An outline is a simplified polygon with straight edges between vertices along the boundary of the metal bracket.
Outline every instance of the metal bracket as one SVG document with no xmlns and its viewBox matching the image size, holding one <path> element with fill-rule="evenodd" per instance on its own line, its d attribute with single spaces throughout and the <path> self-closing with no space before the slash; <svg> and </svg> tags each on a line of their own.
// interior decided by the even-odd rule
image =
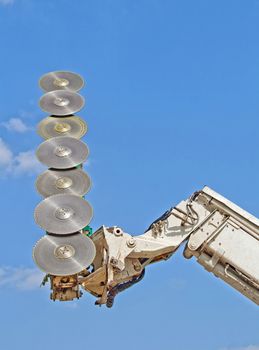
<svg viewBox="0 0 259 350">
<path fill-rule="evenodd" d="M 219 261 L 223 255 L 224 255 L 225 251 L 223 248 L 219 248 L 218 250 L 214 252 L 213 256 L 208 260 L 205 262 L 202 258 L 202 265 L 210 272 L 212 272 Z M 198 262 L 201 263 L 200 259 L 198 257 Z"/>
<path fill-rule="evenodd" d="M 190 237 L 187 245 L 190 250 L 193 251 L 197 250 L 200 246 L 219 230 L 222 225 L 226 222 L 227 218 L 227 217 L 223 215 L 217 210 L 214 210 L 208 218 L 197 227 L 195 229 L 192 233 Z"/>
</svg>

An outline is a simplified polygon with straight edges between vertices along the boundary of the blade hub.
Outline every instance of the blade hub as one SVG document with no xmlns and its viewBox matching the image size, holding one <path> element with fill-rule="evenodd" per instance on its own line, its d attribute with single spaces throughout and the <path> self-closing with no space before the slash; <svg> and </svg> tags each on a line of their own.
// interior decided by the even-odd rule
<svg viewBox="0 0 259 350">
<path fill-rule="evenodd" d="M 67 132 L 71 130 L 71 126 L 67 123 L 58 123 L 57 125 L 56 123 L 55 129 L 54 127 L 55 131 L 57 131 L 59 133 L 63 133 Z"/>
<path fill-rule="evenodd" d="M 58 78 L 54 80 L 53 84 L 58 87 L 67 87 L 69 85 L 69 81 L 67 79 L 63 78 Z"/>
<path fill-rule="evenodd" d="M 69 105 L 70 103 L 69 99 L 62 97 L 58 97 L 54 100 L 54 104 L 59 107 L 64 107 Z"/>
<path fill-rule="evenodd" d="M 58 146 L 57 148 L 56 146 L 55 152 L 54 152 L 56 156 L 61 157 L 66 157 L 70 155 L 71 155 L 72 152 L 70 148 L 63 146 Z"/>
<path fill-rule="evenodd" d="M 70 218 L 74 213 L 74 212 L 71 208 L 67 207 L 61 207 L 63 208 L 58 208 L 55 213 L 56 218 L 60 219 L 61 220 L 66 220 Z"/>
<path fill-rule="evenodd" d="M 75 249 L 70 245 L 62 245 L 56 248 L 54 253 L 57 258 L 62 259 L 68 259 L 74 256 L 75 254 Z"/>
<path fill-rule="evenodd" d="M 71 178 L 67 177 L 62 177 L 56 180 L 56 187 L 59 189 L 66 189 L 72 186 L 73 184 L 73 182 Z"/>
</svg>

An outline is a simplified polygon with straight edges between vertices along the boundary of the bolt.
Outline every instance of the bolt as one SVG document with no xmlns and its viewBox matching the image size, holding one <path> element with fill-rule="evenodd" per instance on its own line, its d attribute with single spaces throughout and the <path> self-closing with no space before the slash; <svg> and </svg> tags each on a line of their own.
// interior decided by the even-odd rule
<svg viewBox="0 0 259 350">
<path fill-rule="evenodd" d="M 139 265 L 134 265 L 135 272 L 136 271 L 138 272 L 141 271 L 141 266 Z"/>
<path fill-rule="evenodd" d="M 188 244 L 189 248 L 189 249 L 194 250 L 196 249 L 196 244 L 194 243 L 190 243 Z"/>
<path fill-rule="evenodd" d="M 111 265 L 116 266 L 118 265 L 118 259 L 117 259 L 113 257 L 110 259 L 110 261 Z"/>
<path fill-rule="evenodd" d="M 131 248 L 135 247 L 136 243 L 134 238 L 132 237 L 128 239 L 127 242 L 127 246 Z"/>
</svg>

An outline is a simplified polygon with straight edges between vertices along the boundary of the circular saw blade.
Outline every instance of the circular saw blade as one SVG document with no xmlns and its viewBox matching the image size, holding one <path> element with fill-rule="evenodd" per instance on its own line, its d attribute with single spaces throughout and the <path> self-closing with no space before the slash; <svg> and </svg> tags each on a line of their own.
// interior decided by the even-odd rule
<svg viewBox="0 0 259 350">
<path fill-rule="evenodd" d="M 62 117 L 64 118 L 50 116 L 44 119 L 38 124 L 38 128 L 37 130 L 39 135 L 44 138 L 47 139 L 60 136 L 68 136 L 73 137 L 79 139 L 84 136 L 87 131 L 87 126 L 85 122 L 80 118 L 76 116 L 66 117 Z"/>
<path fill-rule="evenodd" d="M 63 90 L 78 91 L 84 86 L 84 82 L 83 78 L 79 75 L 75 73 L 67 71 L 53 71 L 55 72 L 50 72 L 42 76 L 39 82 L 40 87 L 45 91 L 48 92 L 56 90 Z"/>
<path fill-rule="evenodd" d="M 83 108 L 85 101 L 83 97 L 77 93 L 67 90 L 56 90 L 47 93 L 42 96 L 39 102 L 39 104 L 42 110 L 52 115 L 59 116 L 64 116 L 73 114 L 77 112 Z"/>
<path fill-rule="evenodd" d="M 35 222 L 42 228 L 47 232 L 59 235 L 64 235 L 74 233 L 82 229 L 89 224 L 92 218 L 93 214 L 93 210 L 91 206 L 87 201 L 80 197 L 76 195 L 66 194 L 58 194 L 49 197 L 40 202 L 36 208 L 34 214 Z"/>
<path fill-rule="evenodd" d="M 72 194 L 83 197 L 89 190 L 91 186 L 91 181 L 89 177 L 83 170 L 79 169 L 72 169 L 70 170 L 47 170 L 37 178 L 36 187 L 39 193 L 44 197 L 48 197 L 57 194 Z"/>
<path fill-rule="evenodd" d="M 80 233 L 64 237 L 47 235 L 43 237 L 38 241 L 33 250 L 33 259 L 40 269 L 49 274 L 59 276 L 73 275 L 80 272 L 89 266 L 93 261 L 96 253 L 96 249 L 94 244 L 90 238 Z"/>
<path fill-rule="evenodd" d="M 45 141 L 39 146 L 36 152 L 36 155 L 39 161 L 46 165 L 50 168 L 61 169 L 66 169 L 71 168 L 77 166 L 85 161 L 88 156 L 89 152 L 87 145 L 83 142 L 79 140 L 72 137 L 66 136 L 60 136 L 58 137 L 52 138 Z"/>
</svg>

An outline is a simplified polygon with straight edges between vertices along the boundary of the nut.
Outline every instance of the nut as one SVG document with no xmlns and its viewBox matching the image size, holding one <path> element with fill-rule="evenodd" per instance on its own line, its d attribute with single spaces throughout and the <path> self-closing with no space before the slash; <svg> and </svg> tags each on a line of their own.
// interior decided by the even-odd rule
<svg viewBox="0 0 259 350">
<path fill-rule="evenodd" d="M 140 272 L 142 268 L 140 265 L 134 265 L 134 270 L 138 272 Z"/>
<path fill-rule="evenodd" d="M 113 266 L 117 266 L 118 264 L 118 259 L 117 259 L 113 257 L 110 259 L 110 264 Z"/>
<path fill-rule="evenodd" d="M 128 239 L 127 242 L 127 246 L 131 248 L 135 247 L 136 243 L 135 239 L 132 237 Z"/>
<path fill-rule="evenodd" d="M 188 246 L 190 250 L 195 250 L 196 248 L 196 243 L 194 242 L 190 242 L 189 241 Z"/>
</svg>

